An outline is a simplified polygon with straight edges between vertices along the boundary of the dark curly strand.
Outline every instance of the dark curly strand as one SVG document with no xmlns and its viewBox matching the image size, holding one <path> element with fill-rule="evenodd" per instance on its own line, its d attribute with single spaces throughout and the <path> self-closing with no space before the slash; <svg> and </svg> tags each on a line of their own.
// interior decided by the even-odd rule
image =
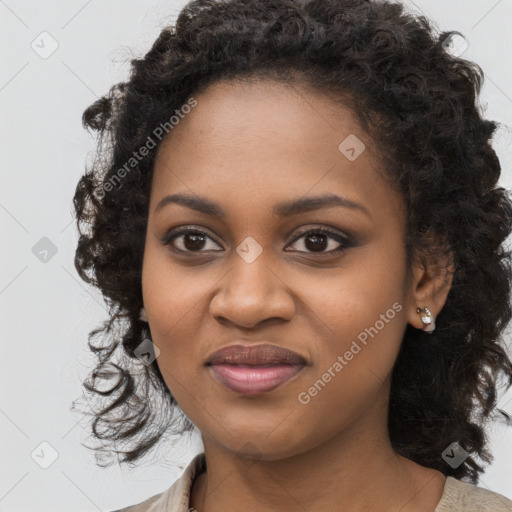
<svg viewBox="0 0 512 512">
<path fill-rule="evenodd" d="M 512 364 L 502 344 L 502 334 L 512 315 L 510 300 L 511 274 L 510 254 L 503 245 L 512 228 L 512 204 L 504 188 L 495 188 L 500 175 L 500 163 L 490 141 L 498 124 L 482 118 L 477 103 L 483 79 L 480 66 L 447 53 L 442 42 L 457 32 L 434 33 L 431 20 L 406 12 L 401 4 L 366 0 L 194 0 L 182 10 L 174 27 L 165 28 L 144 58 L 133 59 L 130 80 L 115 85 L 107 95 L 92 104 L 83 114 L 84 126 L 99 132 L 98 152 L 93 167 L 79 181 L 74 198 L 79 234 L 75 265 L 81 278 L 99 288 L 110 306 L 110 319 L 100 330 L 109 343 L 101 348 L 89 344 L 100 360 L 92 377 L 119 375 L 108 392 L 88 382 L 85 387 L 99 398 L 110 398 L 109 404 L 95 412 L 93 436 L 113 444 L 112 452 L 125 454 L 121 462 L 135 462 L 157 443 L 168 426 L 164 413 L 180 410 L 166 386 L 155 361 L 146 367 L 133 352 L 146 336 L 146 324 L 138 319 L 142 301 L 141 274 L 149 196 L 156 147 L 143 159 L 131 160 L 152 134 L 190 99 L 215 81 L 231 78 L 270 78 L 284 82 L 308 85 L 350 106 L 381 151 L 389 179 L 404 194 L 409 212 L 406 244 L 409 263 L 424 250 L 435 250 L 432 234 L 437 236 L 439 250 L 452 251 L 454 267 L 453 284 L 433 335 L 407 325 L 401 351 L 393 370 L 389 417 L 390 439 L 396 452 L 424 466 L 476 483 L 483 469 L 476 459 L 491 462 L 484 427 L 495 407 L 499 377 L 503 374 L 508 388 L 512 383 Z M 471 455 L 456 469 L 446 464 L 440 454 L 455 440 Z M 125 320 L 127 329 L 117 336 L 111 329 Z M 180 433 L 193 429 L 193 424 L 185 417 Z M 156 392 L 162 397 L 163 406 L 149 403 Z M 118 364 L 110 361 L 121 339 Z M 116 449 L 118 441 L 127 441 L 129 450 Z M 121 175 L 120 183 L 108 188 Z"/>
</svg>

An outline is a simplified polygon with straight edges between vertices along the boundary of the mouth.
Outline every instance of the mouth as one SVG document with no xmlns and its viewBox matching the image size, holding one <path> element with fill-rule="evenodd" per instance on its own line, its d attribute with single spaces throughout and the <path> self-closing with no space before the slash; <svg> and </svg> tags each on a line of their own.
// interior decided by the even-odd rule
<svg viewBox="0 0 512 512">
<path fill-rule="evenodd" d="M 229 389 L 238 393 L 253 395 L 271 391 L 291 379 L 301 371 L 307 364 L 305 358 L 294 352 L 278 346 L 268 344 L 249 346 L 237 344 L 226 347 L 214 353 L 206 363 L 216 380 Z"/>
</svg>

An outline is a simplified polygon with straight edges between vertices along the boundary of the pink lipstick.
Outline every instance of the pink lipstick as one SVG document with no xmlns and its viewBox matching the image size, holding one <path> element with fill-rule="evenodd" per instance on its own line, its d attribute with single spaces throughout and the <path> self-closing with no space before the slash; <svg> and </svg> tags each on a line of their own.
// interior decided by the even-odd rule
<svg viewBox="0 0 512 512">
<path fill-rule="evenodd" d="M 294 352 L 278 346 L 268 344 L 249 346 L 237 344 L 226 347 L 212 354 L 206 363 L 210 368 L 215 378 L 222 384 L 233 391 L 240 393 L 252 395 L 270 391 L 287 381 L 301 371 L 303 367 L 307 364 L 305 358 Z"/>
</svg>

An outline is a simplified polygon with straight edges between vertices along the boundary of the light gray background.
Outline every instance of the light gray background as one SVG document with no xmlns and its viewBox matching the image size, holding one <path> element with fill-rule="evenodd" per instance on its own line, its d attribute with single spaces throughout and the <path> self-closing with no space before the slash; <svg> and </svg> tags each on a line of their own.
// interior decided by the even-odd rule
<svg viewBox="0 0 512 512">
<path fill-rule="evenodd" d="M 2 243 L 2 263 L 0 267 L 0 310 L 3 329 L 0 368 L 0 512 L 106 511 L 139 502 L 171 485 L 201 446 L 196 434 L 185 440 L 174 450 L 166 450 L 166 460 L 147 462 L 135 470 L 95 467 L 92 453 L 79 443 L 87 441 L 84 417 L 69 412 L 70 402 L 82 396 L 81 383 L 93 367 L 93 359 L 87 347 L 87 333 L 107 317 L 100 293 L 84 285 L 72 266 L 77 237 L 74 225 L 71 200 L 89 152 L 94 149 L 94 139 L 81 127 L 81 112 L 114 83 L 126 77 L 131 57 L 144 55 L 166 22 L 173 22 L 184 1 L 98 0 L 50 0 L 45 2 L 0 0 L 0 46 L 2 50 L 0 71 L 1 159 L 0 219 Z M 410 7 L 435 19 L 440 29 L 458 29 L 467 37 L 469 48 L 464 56 L 479 63 L 487 75 L 481 99 L 486 116 L 505 124 L 494 141 L 503 169 L 502 184 L 510 189 L 512 174 L 511 128 L 512 124 L 512 75 L 510 63 L 512 0 L 467 0 L 461 1 L 419 0 Z M 495 461 L 478 484 L 512 498 L 512 430 L 497 424 L 490 433 Z M 43 441 L 49 443 L 58 454 L 56 461 L 44 470 L 30 457 Z M 33 254 L 33 247 L 46 236 L 58 251 L 45 264 Z M 42 51 L 52 48 L 50 38 L 39 34 L 46 30 L 59 46 L 49 58 L 43 58 L 30 47 L 34 39 Z M 512 413 L 512 394 L 506 394 L 500 403 Z M 44 444 L 42 448 L 46 458 L 51 452 Z"/>
</svg>

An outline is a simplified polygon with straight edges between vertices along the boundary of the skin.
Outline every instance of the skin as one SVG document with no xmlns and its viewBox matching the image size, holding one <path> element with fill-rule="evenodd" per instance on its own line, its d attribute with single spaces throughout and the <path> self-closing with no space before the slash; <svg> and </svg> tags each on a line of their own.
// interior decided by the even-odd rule
<svg viewBox="0 0 512 512">
<path fill-rule="evenodd" d="M 208 470 L 193 483 L 190 505 L 199 512 L 324 510 L 434 512 L 446 482 L 443 473 L 417 464 L 393 452 L 388 436 L 387 417 L 391 373 L 407 323 L 421 330 L 423 324 L 415 307 L 427 305 L 436 318 L 444 304 L 451 284 L 445 260 L 415 262 L 408 277 L 404 244 L 406 217 L 404 200 L 382 176 L 375 149 L 350 109 L 301 84 L 291 86 L 269 81 L 220 81 L 196 97 L 198 105 L 174 127 L 160 148 L 155 162 L 142 275 L 144 309 L 154 343 L 160 351 L 157 362 L 166 383 L 182 409 L 202 433 Z M 249 396 L 230 391 L 214 378 L 204 363 L 216 349 L 241 341 L 248 344 L 268 342 L 296 351 L 309 362 L 294 378 L 270 392 Z M 307 405 L 297 400 L 347 351 L 363 330 L 374 325 L 397 302 L 401 308 Z M 368 211 L 336 206 L 279 218 L 271 209 L 279 201 L 336 193 L 360 204 Z M 211 216 L 172 202 L 155 212 L 160 199 L 177 192 L 207 197 L 225 209 L 226 217 Z M 322 227 L 351 236 L 355 243 L 346 246 L 328 236 L 315 245 L 301 231 Z M 202 245 L 182 235 L 166 246 L 161 240 L 171 229 L 191 225 L 207 234 Z M 337 147 L 350 134 L 355 134 L 367 147 L 353 162 L 346 158 Z M 255 239 L 263 252 L 250 264 L 235 251 L 249 236 Z"/>
</svg>

